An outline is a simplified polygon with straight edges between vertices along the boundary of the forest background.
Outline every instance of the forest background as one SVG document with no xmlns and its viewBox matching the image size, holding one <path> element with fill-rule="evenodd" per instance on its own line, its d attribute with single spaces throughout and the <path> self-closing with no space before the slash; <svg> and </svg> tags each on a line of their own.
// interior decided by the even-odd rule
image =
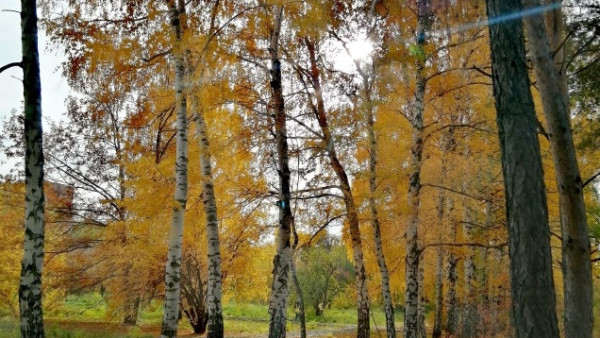
<svg viewBox="0 0 600 338">
<path fill-rule="evenodd" d="M 403 316 L 405 295 L 407 230 L 414 216 L 414 192 L 409 189 L 412 174 L 415 130 L 421 130 L 422 158 L 419 162 L 418 231 L 420 257 L 419 306 L 428 326 L 443 322 L 444 331 L 470 336 L 480 333 L 511 334 L 509 274 L 504 193 L 492 88 L 488 33 L 484 1 L 432 1 L 428 40 L 421 46 L 415 36 L 419 28 L 417 3 L 319 1 L 283 2 L 279 48 L 288 133 L 294 253 L 298 283 L 290 281 L 287 319 L 295 319 L 299 285 L 310 320 L 355 323 L 357 291 L 353 253 L 356 248 L 347 201 L 352 196 L 363 247 L 368 300 L 374 312 L 371 325 L 386 326 L 381 280 L 387 278 L 396 315 Z M 68 98 L 57 104 L 52 93 L 44 92 L 42 101 L 55 103 L 44 111 L 61 113 L 61 118 L 45 120 L 46 191 L 47 207 L 44 283 L 46 317 L 87 323 L 74 330 L 85 330 L 93 321 L 155 325 L 161 315 L 169 230 L 175 187 L 176 139 L 173 52 L 167 6 L 159 1 L 93 1 L 76 3 L 41 1 L 42 22 L 52 49 L 61 54 L 60 67 L 43 66 L 42 79 L 50 71 L 60 72 L 69 85 Z M 189 115 L 189 189 L 183 237 L 182 272 L 182 311 L 191 330 L 202 331 L 208 279 L 205 202 L 202 197 L 202 154 L 211 153 L 220 238 L 225 326 L 233 331 L 266 332 L 268 324 L 246 325 L 238 318 L 267 319 L 280 203 L 275 137 L 276 125 L 269 78 L 272 37 L 279 3 L 222 0 L 185 2 L 187 27 L 181 42 L 197 68 L 190 75 L 189 105 L 202 114 L 211 145 L 203 149 L 197 116 Z M 592 1 L 564 2 L 562 10 L 566 18 L 564 41 L 575 144 L 584 183 L 589 233 L 592 244 L 593 276 L 597 276 L 600 207 L 593 179 L 597 174 L 600 127 L 598 116 L 600 8 Z M 18 316 L 18 285 L 22 246 L 22 163 L 13 162 L 23 157 L 19 112 L 14 111 L 4 121 L 1 146 L 4 156 L 1 201 L 2 210 L 0 308 L 7 329 Z M 547 193 L 558 313 L 563 311 L 560 220 L 554 166 L 532 65 L 530 64 Z M 424 108 L 419 125 L 413 107 L 418 89 L 418 74 L 422 74 Z M 351 185 L 350 196 L 332 162 L 333 153 Z M 381 273 L 381 253 L 390 272 L 388 277 Z M 74 329 L 63 321 L 56 331 Z M 598 293 L 598 278 L 594 277 L 594 290 Z"/>
</svg>

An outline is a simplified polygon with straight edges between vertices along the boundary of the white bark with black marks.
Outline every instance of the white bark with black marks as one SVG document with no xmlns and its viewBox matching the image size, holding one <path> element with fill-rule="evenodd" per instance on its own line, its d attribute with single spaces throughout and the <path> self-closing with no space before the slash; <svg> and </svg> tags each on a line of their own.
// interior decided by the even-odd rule
<svg viewBox="0 0 600 338">
<path fill-rule="evenodd" d="M 19 290 L 20 324 L 22 337 L 44 337 L 44 329 L 42 305 L 42 271 L 44 255 L 44 212 L 45 208 L 44 189 L 44 167 L 41 98 L 41 86 L 39 62 L 36 0 L 21 0 L 22 58 L 24 97 L 25 175 L 25 198 L 24 241 Z"/>
<path fill-rule="evenodd" d="M 165 272 L 165 300 L 164 313 L 161 331 L 161 338 L 176 337 L 179 315 L 181 267 L 181 259 L 183 240 L 183 233 L 184 215 L 187 201 L 188 185 L 187 175 L 188 161 L 188 135 L 187 102 L 185 88 L 185 65 L 182 44 L 182 32 L 180 20 L 180 12 L 174 0 L 168 1 L 169 9 L 169 17 L 172 31 L 174 68 L 175 68 L 175 98 L 177 110 L 176 125 L 176 141 L 175 186 L 173 214 L 169 237 L 167 262 Z"/>
</svg>

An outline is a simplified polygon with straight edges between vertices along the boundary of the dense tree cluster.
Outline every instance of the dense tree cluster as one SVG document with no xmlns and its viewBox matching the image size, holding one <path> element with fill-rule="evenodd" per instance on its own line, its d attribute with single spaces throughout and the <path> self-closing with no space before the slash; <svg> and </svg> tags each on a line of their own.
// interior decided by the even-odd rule
<svg viewBox="0 0 600 338">
<path fill-rule="evenodd" d="M 599 130 L 600 8 L 594 1 L 526 0 L 337 0 L 277 1 L 255 0 L 88 0 L 22 0 L 23 61 L 0 68 L 23 67 L 24 115 L 14 114 L 3 126 L 6 137 L 0 145 L 6 156 L 25 158 L 23 173 L 7 175 L 0 184 L 0 196 L 6 247 L 0 248 L 0 271 L 17 271 L 13 263 L 23 251 L 21 276 L 6 273 L 0 282 L 0 312 L 20 316 L 22 337 L 44 336 L 42 309 L 69 293 L 99 291 L 122 322 L 135 325 L 142 308 L 159 301 L 164 303 L 161 337 L 176 337 L 179 319 L 185 315 L 196 332 L 219 338 L 227 334 L 222 305 L 229 301 L 268 303 L 269 337 L 285 337 L 292 319 L 300 321 L 302 336 L 306 336 L 305 311 L 321 316 L 333 306 L 356 307 L 356 337 L 371 337 L 373 328 L 370 318 L 375 307 L 383 308 L 387 336 L 424 337 L 432 330 L 433 336 L 593 337 L 593 291 L 600 232 L 600 201 L 594 180 L 598 175 Z M 62 72 L 71 87 L 63 121 L 53 121 L 42 142 L 39 67 L 37 45 L 38 9 L 53 47 L 65 52 Z M 25 194 L 25 223 L 21 210 Z M 399 312 L 404 323 L 395 323 Z"/>
</svg>

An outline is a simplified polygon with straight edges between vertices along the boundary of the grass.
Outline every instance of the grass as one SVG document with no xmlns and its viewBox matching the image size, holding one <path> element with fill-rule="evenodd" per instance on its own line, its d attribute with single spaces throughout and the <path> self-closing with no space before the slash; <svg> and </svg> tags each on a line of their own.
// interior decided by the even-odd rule
<svg viewBox="0 0 600 338">
<path fill-rule="evenodd" d="M 137 338 L 154 337 L 159 334 L 162 317 L 162 304 L 159 300 L 147 306 L 141 311 L 137 326 L 121 325 L 119 317 L 114 317 L 109 311 L 106 303 L 99 293 L 89 293 L 80 295 L 71 295 L 67 297 L 62 305 L 55 309 L 46 312 L 46 336 L 50 338 L 93 338 L 106 337 L 110 338 L 125 337 L 133 337 Z M 264 334 L 268 332 L 268 307 L 264 304 L 242 303 L 229 303 L 224 305 L 223 309 L 226 331 L 230 334 Z M 350 327 L 356 324 L 356 309 L 328 309 L 320 316 L 316 316 L 312 308 L 307 308 L 306 318 L 307 330 L 312 331 L 333 331 Z M 11 318 L 0 318 L 0 338 L 19 337 L 19 331 L 18 322 Z M 372 328 L 385 329 L 385 315 L 381 309 L 375 307 L 371 319 Z M 291 332 L 300 330 L 299 324 L 293 321 L 295 315 L 291 307 L 288 311 L 289 324 L 287 329 Z M 179 324 L 181 334 L 191 334 L 192 330 L 185 317 Z M 401 323 L 401 317 L 397 316 L 397 324 Z"/>
</svg>

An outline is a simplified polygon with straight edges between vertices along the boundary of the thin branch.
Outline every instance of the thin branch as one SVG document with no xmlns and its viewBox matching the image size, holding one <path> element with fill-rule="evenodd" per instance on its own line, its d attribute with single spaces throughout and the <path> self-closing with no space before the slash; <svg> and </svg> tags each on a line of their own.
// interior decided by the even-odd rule
<svg viewBox="0 0 600 338">
<path fill-rule="evenodd" d="M 22 69 L 22 62 L 13 62 L 8 64 L 7 64 L 1 67 L 0 68 L 0 73 L 2 73 L 4 71 L 13 67 L 21 67 Z"/>
<path fill-rule="evenodd" d="M 599 171 L 593 175 L 589 178 L 582 184 L 582 188 L 584 188 L 585 187 L 599 176 L 600 176 L 600 171 Z"/>
<path fill-rule="evenodd" d="M 422 186 L 425 187 L 431 187 L 445 190 L 464 196 L 477 200 L 484 201 L 488 201 L 489 199 L 484 197 L 473 195 L 469 193 L 461 191 L 448 187 L 427 183 L 423 183 Z"/>
<path fill-rule="evenodd" d="M 505 242 L 501 243 L 495 244 L 475 243 L 477 242 L 471 243 L 465 242 L 461 243 L 439 242 L 435 243 L 430 243 L 423 246 L 420 250 L 422 252 L 426 249 L 432 247 L 438 247 L 442 246 L 451 247 L 463 247 L 465 246 L 476 247 L 492 249 L 499 249 L 505 247 L 508 243 Z"/>
</svg>

